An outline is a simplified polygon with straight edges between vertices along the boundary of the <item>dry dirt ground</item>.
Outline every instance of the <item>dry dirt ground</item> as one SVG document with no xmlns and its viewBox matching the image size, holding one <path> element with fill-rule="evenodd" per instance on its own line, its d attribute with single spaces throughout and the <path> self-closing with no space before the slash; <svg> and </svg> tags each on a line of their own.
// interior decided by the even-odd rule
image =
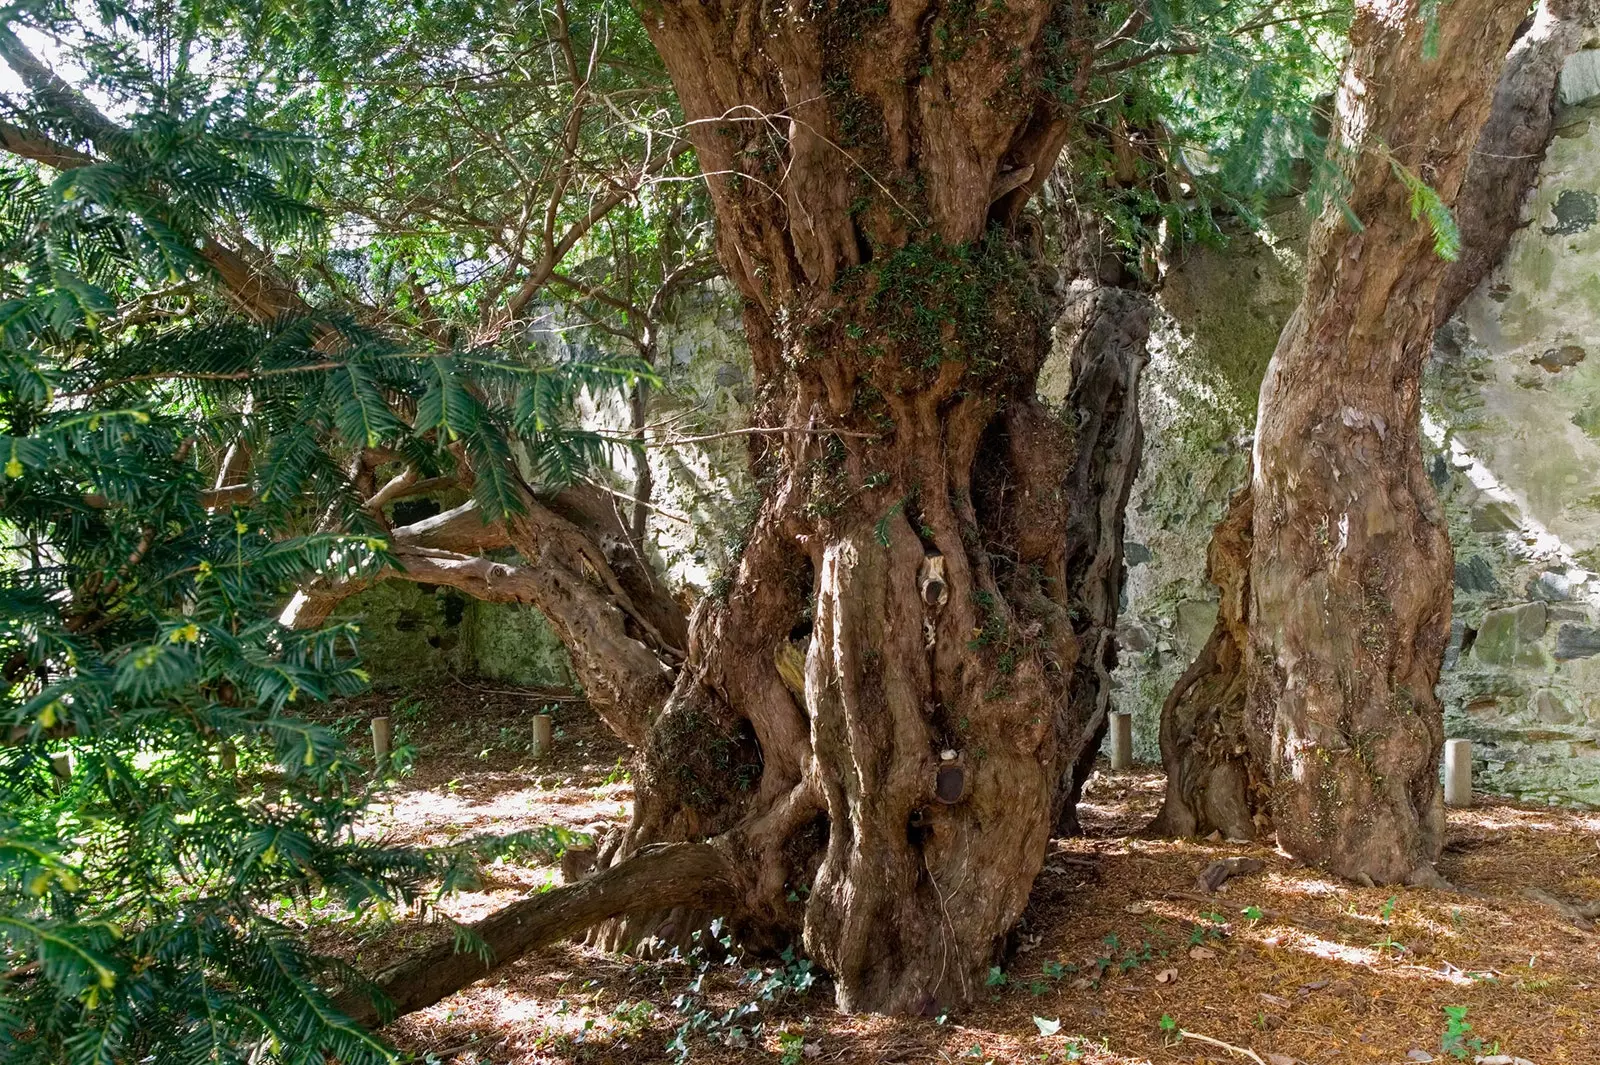
<svg viewBox="0 0 1600 1065">
<path fill-rule="evenodd" d="M 1523 807 L 1482 795 L 1469 811 L 1453 811 L 1441 872 L 1461 890 L 1365 889 L 1331 880 L 1264 846 L 1217 842 L 1150 840 L 1134 836 L 1159 805 L 1162 779 L 1148 770 L 1095 776 L 1085 798 L 1086 837 L 1054 842 L 1012 955 L 972 1006 L 932 1021 L 848 1016 L 835 1012 L 827 982 L 784 960 L 701 955 L 640 962 L 568 944 L 538 952 L 428 1010 L 395 1022 L 384 1033 L 418 1060 L 461 1065 L 675 1061 L 806 1063 L 1083 1063 L 1107 1065 L 1252 1061 L 1264 1065 L 1474 1060 L 1559 1065 L 1600 1064 L 1600 935 L 1529 891 L 1579 903 L 1600 898 L 1600 813 Z M 527 716 L 550 705 L 550 696 L 448 682 L 400 700 L 372 696 L 331 709 L 352 734 L 388 706 L 404 741 L 416 746 L 414 767 L 376 811 L 370 833 L 429 844 L 556 823 L 580 831 L 625 819 L 631 796 L 623 749 L 578 702 L 555 704 L 556 751 L 538 762 L 526 752 Z M 446 899 L 439 910 L 466 922 L 561 878 L 555 865 L 500 861 L 488 868 L 482 889 Z M 443 932 L 441 923 L 403 914 L 357 931 L 358 963 L 370 972 Z M 1265 868 L 1207 895 L 1194 882 L 1209 862 L 1237 854 L 1261 859 Z M 330 927 L 329 938 L 351 943 L 350 930 Z"/>
</svg>

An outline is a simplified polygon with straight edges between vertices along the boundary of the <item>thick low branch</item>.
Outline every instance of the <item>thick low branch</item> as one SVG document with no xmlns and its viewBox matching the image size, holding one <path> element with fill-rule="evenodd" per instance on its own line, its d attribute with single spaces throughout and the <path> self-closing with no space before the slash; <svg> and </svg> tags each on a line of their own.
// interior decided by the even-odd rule
<svg viewBox="0 0 1600 1065">
<path fill-rule="evenodd" d="M 389 1000 L 382 1010 L 370 995 L 349 993 L 337 1005 L 356 1021 L 371 1026 L 430 1006 L 534 949 L 574 935 L 610 918 L 664 911 L 680 906 L 720 908 L 733 905 L 736 895 L 731 867 L 715 844 L 679 843 L 646 847 L 625 862 L 576 883 L 519 901 L 470 926 L 470 932 L 487 946 L 491 954 L 488 963 L 474 953 L 457 953 L 453 942 L 446 941 L 403 962 L 380 975 L 375 982 Z"/>
</svg>

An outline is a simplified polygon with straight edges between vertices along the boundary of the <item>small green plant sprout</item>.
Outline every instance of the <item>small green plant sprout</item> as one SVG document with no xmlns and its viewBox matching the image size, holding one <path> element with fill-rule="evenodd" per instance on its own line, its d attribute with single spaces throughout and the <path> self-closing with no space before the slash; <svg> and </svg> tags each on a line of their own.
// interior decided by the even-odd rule
<svg viewBox="0 0 1600 1065">
<path fill-rule="evenodd" d="M 1472 1025 L 1466 1020 L 1468 1006 L 1447 1006 L 1443 1008 L 1446 1018 L 1446 1026 L 1441 1038 L 1441 1050 L 1459 1060 L 1465 1060 L 1483 1051 L 1483 1045 L 1481 1038 L 1471 1035 Z"/>
<path fill-rule="evenodd" d="M 781 1065 L 801 1065 L 805 1055 L 805 1042 L 803 1032 L 782 1032 L 778 1037 Z"/>
<path fill-rule="evenodd" d="M 1000 966 L 995 966 L 990 968 L 985 980 L 985 986 L 992 988 L 1004 987 L 1009 981 L 1009 979 Z"/>
<path fill-rule="evenodd" d="M 1060 980 L 1070 973 L 1076 972 L 1076 966 L 1058 961 L 1046 961 L 1042 967 L 1042 975 L 1053 980 Z"/>
<path fill-rule="evenodd" d="M 1253 923 L 1259 922 L 1264 916 L 1264 912 L 1258 907 L 1254 905 L 1250 905 L 1241 911 L 1244 917 Z"/>
<path fill-rule="evenodd" d="M 1408 949 L 1404 943 L 1393 938 L 1392 934 L 1386 932 L 1382 938 L 1370 945 L 1381 953 L 1388 950 L 1394 951 L 1396 955 L 1404 954 Z"/>
<path fill-rule="evenodd" d="M 1163 1034 L 1165 1040 L 1169 1045 L 1179 1043 L 1182 1039 L 1182 1032 L 1176 1020 L 1169 1014 L 1163 1013 L 1159 1021 L 1159 1027 Z"/>
<path fill-rule="evenodd" d="M 1392 917 L 1397 901 L 1397 896 L 1390 896 L 1383 904 L 1380 910 L 1380 916 L 1381 920 L 1387 923 Z"/>
</svg>

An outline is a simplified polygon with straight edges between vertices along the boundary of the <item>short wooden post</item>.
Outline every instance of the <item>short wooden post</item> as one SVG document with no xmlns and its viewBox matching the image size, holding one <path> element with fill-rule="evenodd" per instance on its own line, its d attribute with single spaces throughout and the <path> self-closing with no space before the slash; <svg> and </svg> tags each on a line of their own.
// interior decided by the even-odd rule
<svg viewBox="0 0 1600 1065">
<path fill-rule="evenodd" d="M 1131 769 L 1133 763 L 1132 714 L 1128 712 L 1115 712 L 1110 715 L 1110 761 L 1112 771 L 1121 771 Z"/>
<path fill-rule="evenodd" d="M 1471 742 L 1465 739 L 1450 739 L 1445 742 L 1444 761 L 1444 797 L 1447 807 L 1470 807 L 1472 803 L 1471 756 Z"/>
<path fill-rule="evenodd" d="M 69 752 L 63 752 L 50 755 L 52 769 L 59 782 L 63 784 L 70 780 L 73 772 L 73 755 Z"/>
<path fill-rule="evenodd" d="M 547 714 L 535 714 L 531 718 L 532 732 L 530 743 L 530 750 L 534 758 L 542 758 L 551 751 L 553 744 L 553 724 L 552 717 Z"/>
<path fill-rule="evenodd" d="M 371 722 L 371 727 L 375 760 L 380 766 L 387 763 L 391 751 L 392 741 L 392 726 L 391 719 L 387 716 L 375 716 Z"/>
<path fill-rule="evenodd" d="M 224 741 L 219 748 L 218 761 L 220 770 L 226 773 L 237 773 L 237 749 L 231 742 Z"/>
</svg>

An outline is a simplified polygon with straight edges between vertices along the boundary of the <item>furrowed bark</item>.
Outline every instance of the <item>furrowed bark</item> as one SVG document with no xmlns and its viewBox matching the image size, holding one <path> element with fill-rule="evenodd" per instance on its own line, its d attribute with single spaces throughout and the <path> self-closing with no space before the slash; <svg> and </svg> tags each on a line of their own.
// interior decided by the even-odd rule
<svg viewBox="0 0 1600 1065">
<path fill-rule="evenodd" d="M 1203 836 L 1219 830 L 1226 838 L 1252 838 L 1270 825 L 1265 767 L 1253 757 L 1246 734 L 1244 670 L 1241 649 L 1246 645 L 1252 508 L 1248 483 L 1231 501 L 1226 517 L 1215 528 L 1208 550 L 1207 577 L 1221 592 L 1218 623 L 1202 651 L 1174 686 L 1161 709 L 1160 746 L 1167 782 L 1162 809 L 1146 832 L 1169 836 Z"/>
<path fill-rule="evenodd" d="M 1162 812 L 1147 830 L 1158 835 L 1205 835 L 1215 830 L 1234 838 L 1263 833 L 1271 828 L 1265 764 L 1243 749 L 1244 641 L 1249 622 L 1248 569 L 1248 528 L 1252 520 L 1246 489 L 1213 534 L 1207 574 L 1222 594 L 1219 620 L 1204 650 L 1175 685 L 1162 709 L 1162 751 L 1169 784 Z M 1489 115 L 1476 143 L 1454 212 L 1461 235 L 1462 255 L 1449 266 L 1436 298 L 1434 323 L 1441 326 L 1497 264 L 1511 236 L 1521 225 L 1521 205 L 1532 186 L 1552 133 L 1560 69 L 1598 19 L 1592 0 L 1569 0 L 1542 6 L 1510 50 L 1499 77 Z"/>
<path fill-rule="evenodd" d="M 1077 424 L 1075 460 L 1067 481 L 1068 514 L 1066 561 L 1067 584 L 1074 602 L 1074 631 L 1082 650 L 1072 681 L 1072 711 L 1057 720 L 1077 731 L 1062 736 L 1065 770 L 1055 798 L 1056 833 L 1069 836 L 1081 833 L 1076 808 L 1107 729 L 1117 651 L 1115 632 L 1126 575 L 1123 552 L 1126 505 L 1139 470 L 1143 436 L 1138 404 L 1140 376 L 1148 358 L 1147 348 L 1154 308 L 1149 295 L 1103 285 L 1084 293 L 1067 317 L 1076 325 L 1070 355 L 1072 386 L 1065 405 Z"/>
<path fill-rule="evenodd" d="M 731 867 L 718 848 L 710 844 L 676 843 L 643 849 L 624 863 L 568 886 L 535 895 L 499 910 L 467 928 L 489 951 L 488 961 L 472 950 L 457 952 L 453 939 L 444 941 L 379 975 L 373 982 L 382 997 L 357 992 L 345 993 L 335 1005 L 354 1021 L 372 1028 L 440 1001 L 530 951 L 574 935 L 609 917 L 682 905 L 716 906 L 729 903 L 735 895 Z"/>
<path fill-rule="evenodd" d="M 1425 56 L 1429 17 L 1419 2 L 1358 1 L 1330 153 L 1349 181 L 1348 208 L 1364 226 L 1353 231 L 1336 205 L 1327 208 L 1311 229 L 1305 296 L 1279 343 L 1263 384 L 1256 441 L 1249 643 L 1246 655 L 1246 734 L 1268 770 L 1280 846 L 1302 859 L 1352 879 L 1384 883 L 1437 880 L 1432 864 L 1442 846 L 1443 811 L 1437 776 L 1443 736 L 1442 709 L 1434 693 L 1449 629 L 1452 583 L 1450 538 L 1422 462 L 1419 440 L 1420 378 L 1431 344 L 1438 291 L 1447 264 L 1435 251 L 1435 233 L 1413 213 L 1416 182 L 1425 181 L 1445 203 L 1454 202 L 1489 107 L 1496 74 L 1524 8 L 1504 0 L 1458 0 L 1435 11 L 1437 57 Z"/>
<path fill-rule="evenodd" d="M 1127 436 L 1095 427 L 1093 448 L 1119 441 L 1120 465 L 1082 466 L 1087 500 L 1074 497 L 1075 428 L 1034 395 L 1057 315 L 1059 282 L 1017 220 L 1072 130 L 1068 98 L 1084 99 L 1095 42 L 1106 33 L 1073 5 L 1027 0 L 985 8 L 980 33 L 966 5 L 940 0 L 900 0 L 879 11 L 846 4 L 771 9 L 752 0 L 668 1 L 641 11 L 680 97 L 715 206 L 722 263 L 743 294 L 757 384 L 751 463 L 766 495 L 726 594 L 705 601 L 691 623 L 688 661 L 644 751 L 632 824 L 600 857 L 605 865 L 653 842 L 733 833 L 745 867 L 737 929 L 760 942 L 803 936 L 806 952 L 832 973 L 843 1009 L 918 1013 L 971 998 L 1021 912 L 1057 817 L 1058 789 L 1078 753 L 1088 708 L 1071 697 L 1080 651 L 1068 559 L 1069 523 L 1078 504 L 1092 507 L 1078 564 L 1105 588 L 1115 578 L 1114 509 L 1100 510 L 1127 465 Z M 659 927 L 646 919 L 609 931 L 608 941 L 625 943 Z"/>
</svg>

